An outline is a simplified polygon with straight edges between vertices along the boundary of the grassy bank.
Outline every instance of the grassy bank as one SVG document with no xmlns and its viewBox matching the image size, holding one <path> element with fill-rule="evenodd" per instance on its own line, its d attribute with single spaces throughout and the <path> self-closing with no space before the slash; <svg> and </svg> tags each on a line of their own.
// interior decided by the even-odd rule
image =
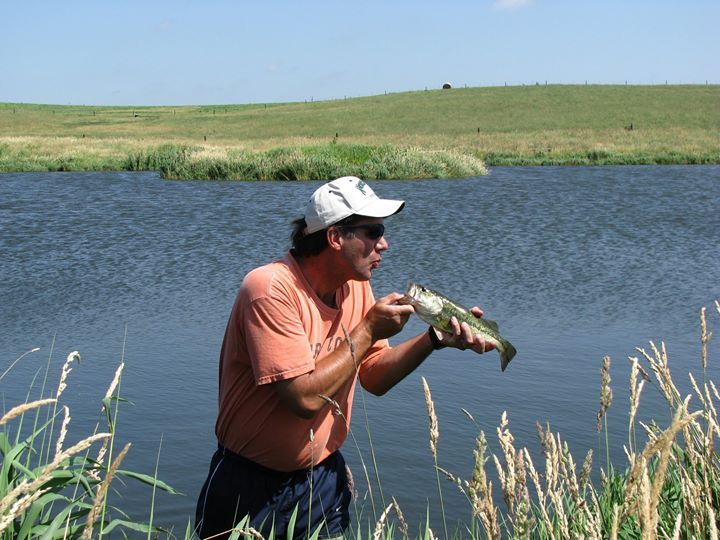
<svg viewBox="0 0 720 540">
<path fill-rule="evenodd" d="M 434 90 L 304 103 L 167 107 L 96 107 L 17 104 L 0 104 L 0 171 L 57 170 L 117 170 L 125 168 L 139 155 L 149 155 L 168 144 L 185 149 L 195 179 L 217 171 L 244 171 L 272 170 L 267 161 L 278 159 L 277 170 L 282 170 L 291 153 L 302 154 L 304 162 L 296 160 L 298 171 L 285 177 L 327 178 L 328 161 L 336 160 L 333 176 L 347 173 L 359 164 L 352 161 L 359 153 L 349 149 L 359 145 L 367 155 L 384 155 L 384 166 L 372 165 L 378 179 L 392 157 L 406 162 L 390 169 L 389 176 L 406 178 L 436 176 L 436 166 L 421 165 L 432 156 L 448 163 L 460 156 L 474 163 L 479 160 L 489 165 L 535 165 L 720 163 L 720 85 L 641 86 L 534 86 Z M 461 170 L 451 170 L 446 163 L 447 176 L 468 176 Z M 186 177 L 183 167 L 169 177 Z M 409 167 L 408 161 L 416 158 L 422 164 Z M 332 145 L 350 145 L 338 153 Z M 309 175 L 305 167 L 318 168 Z"/>
<path fill-rule="evenodd" d="M 670 360 L 664 343 L 637 349 L 638 356 L 631 358 L 625 468 L 611 466 L 609 458 L 607 412 L 613 401 L 609 357 L 603 360 L 597 424 L 599 437 L 605 442 L 604 456 L 594 457 L 591 450 L 579 461 L 570 451 L 571 444 L 548 427 L 538 426 L 540 457 L 533 459 L 530 449 L 517 447 L 509 426 L 511 413 L 503 413 L 493 441 L 480 429 L 476 440 L 474 469 L 464 476 L 443 468 L 439 425 L 429 384 L 422 379 L 429 420 L 429 450 L 434 458 L 442 519 L 432 531 L 429 521 L 409 527 L 395 498 L 386 499 L 381 489 L 353 499 L 355 516 L 362 516 L 363 505 L 372 506 L 372 515 L 364 516 L 348 537 L 360 539 L 423 538 L 519 539 L 618 538 L 716 539 L 720 509 L 720 462 L 716 447 L 720 435 L 719 394 L 715 383 L 708 376 L 708 347 L 712 334 L 708 327 L 705 308 L 700 311 L 701 378 L 689 374 L 691 394 L 682 395 L 671 375 Z M 70 411 L 60 400 L 79 353 L 71 352 L 62 368 L 58 385 L 51 383 L 48 370 L 30 386 L 37 398 L 8 410 L 0 418 L 0 452 L 3 458 L 0 477 L 0 538 L 89 538 L 109 533 L 115 529 L 158 537 L 192 539 L 192 530 L 167 532 L 152 523 L 154 501 L 151 505 L 149 523 L 132 522 L 122 511 L 106 502 L 110 482 L 123 477 L 174 493 L 173 489 L 154 476 L 124 471 L 119 466 L 130 447 L 129 443 L 120 451 L 113 445 L 124 362 L 119 367 L 102 403 L 102 411 L 94 433 L 71 446 L 65 442 L 70 426 Z M 467 501 L 467 521 L 456 531 L 445 523 L 442 493 L 449 489 L 460 489 Z M 643 395 L 650 391 L 660 392 L 672 416 L 669 424 L 637 421 Z M 242 519 L 231 538 L 264 538 Z M 361 463 L 368 486 L 373 470 L 379 486 L 381 482 L 371 445 L 371 461 Z M 495 469 L 499 483 L 492 485 L 488 464 Z M 21 356 L 0 375 L 0 381 L 20 361 Z M 592 468 L 600 469 L 599 482 L 593 482 Z M 715 302 L 715 310 L 720 316 L 720 302 Z"/>
</svg>

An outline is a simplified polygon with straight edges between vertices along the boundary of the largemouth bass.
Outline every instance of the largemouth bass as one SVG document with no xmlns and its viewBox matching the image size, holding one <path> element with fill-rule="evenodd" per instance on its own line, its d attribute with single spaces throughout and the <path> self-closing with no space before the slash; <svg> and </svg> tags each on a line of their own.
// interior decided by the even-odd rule
<svg viewBox="0 0 720 540">
<path fill-rule="evenodd" d="M 475 317 L 470 310 L 446 297 L 440 293 L 416 283 L 411 282 L 405 295 L 399 302 L 405 304 L 409 304 L 413 306 L 417 315 L 426 323 L 440 330 L 450 333 L 454 332 L 450 319 L 455 316 L 459 323 L 466 322 L 474 334 L 479 334 L 488 342 L 494 345 L 500 355 L 501 370 L 504 371 L 509 363 L 516 354 L 516 350 L 512 344 L 500 335 L 497 323 L 491 320 Z"/>
</svg>

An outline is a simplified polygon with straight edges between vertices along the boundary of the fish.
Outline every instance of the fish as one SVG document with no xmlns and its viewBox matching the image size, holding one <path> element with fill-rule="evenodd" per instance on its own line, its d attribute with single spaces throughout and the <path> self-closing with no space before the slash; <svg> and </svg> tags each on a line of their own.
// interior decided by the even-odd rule
<svg viewBox="0 0 720 540">
<path fill-rule="evenodd" d="M 500 356 L 500 367 L 503 372 L 517 352 L 514 346 L 500 335 L 498 325 L 495 321 L 476 317 L 470 310 L 440 293 L 417 283 L 411 281 L 404 296 L 400 299 L 399 303 L 412 305 L 421 320 L 439 330 L 450 333 L 454 332 L 450 319 L 455 316 L 459 323 L 466 322 L 474 334 L 479 334 L 488 342 L 494 345 Z"/>
</svg>

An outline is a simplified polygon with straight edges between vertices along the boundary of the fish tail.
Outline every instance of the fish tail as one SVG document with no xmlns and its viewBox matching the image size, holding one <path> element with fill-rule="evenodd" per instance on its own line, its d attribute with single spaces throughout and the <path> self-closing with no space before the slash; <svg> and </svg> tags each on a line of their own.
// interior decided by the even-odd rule
<svg viewBox="0 0 720 540">
<path fill-rule="evenodd" d="M 507 340 L 501 340 L 502 349 L 499 348 L 501 370 L 504 371 L 517 352 L 513 345 Z"/>
</svg>

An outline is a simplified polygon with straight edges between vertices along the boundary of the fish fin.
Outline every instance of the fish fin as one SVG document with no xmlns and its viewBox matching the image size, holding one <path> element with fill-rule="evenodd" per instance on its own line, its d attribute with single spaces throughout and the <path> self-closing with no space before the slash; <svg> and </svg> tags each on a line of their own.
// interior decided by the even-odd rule
<svg viewBox="0 0 720 540">
<path fill-rule="evenodd" d="M 497 322 L 487 319 L 482 319 L 492 330 L 499 334 L 499 328 Z"/>
<path fill-rule="evenodd" d="M 513 345 L 507 341 L 503 341 L 504 349 L 500 354 L 500 361 L 501 371 L 505 371 L 506 368 L 517 352 Z"/>
</svg>

